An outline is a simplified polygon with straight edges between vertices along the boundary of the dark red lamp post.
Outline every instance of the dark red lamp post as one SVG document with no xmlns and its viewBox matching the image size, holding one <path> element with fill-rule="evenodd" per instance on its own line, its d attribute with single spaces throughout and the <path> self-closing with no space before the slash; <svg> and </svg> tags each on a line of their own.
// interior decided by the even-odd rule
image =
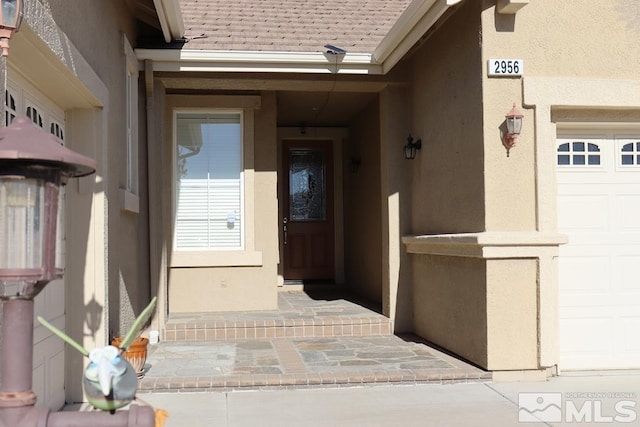
<svg viewBox="0 0 640 427">
<path fill-rule="evenodd" d="M 151 407 L 131 406 L 130 410 L 117 412 L 52 413 L 47 409 L 34 407 L 36 396 L 32 389 L 34 298 L 50 280 L 62 277 L 63 271 L 55 265 L 56 229 L 60 186 L 65 184 L 67 179 L 93 174 L 96 166 L 94 161 L 62 146 L 55 137 L 34 126 L 28 118 L 18 116 L 10 126 L 0 129 L 0 280 L 6 290 L 0 298 L 4 305 L 2 324 L 2 350 L 0 368 L 2 375 L 0 389 L 0 427 L 45 427 L 80 426 L 105 427 L 129 426 L 150 427 L 154 425 L 155 415 Z"/>
</svg>

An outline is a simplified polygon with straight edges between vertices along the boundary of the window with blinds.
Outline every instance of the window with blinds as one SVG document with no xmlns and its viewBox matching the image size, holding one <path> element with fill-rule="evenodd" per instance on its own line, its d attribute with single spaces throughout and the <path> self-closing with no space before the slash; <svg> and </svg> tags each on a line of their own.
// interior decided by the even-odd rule
<svg viewBox="0 0 640 427">
<path fill-rule="evenodd" d="M 174 245 L 177 250 L 195 250 L 240 249 L 243 245 L 243 210 L 242 117 L 240 112 L 218 112 L 200 113 L 187 112 L 176 114 L 176 212 Z"/>
</svg>

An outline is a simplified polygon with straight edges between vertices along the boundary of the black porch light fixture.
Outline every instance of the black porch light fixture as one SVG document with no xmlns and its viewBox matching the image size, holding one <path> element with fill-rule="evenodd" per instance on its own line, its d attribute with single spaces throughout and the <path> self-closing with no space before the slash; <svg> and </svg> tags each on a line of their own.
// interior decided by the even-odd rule
<svg viewBox="0 0 640 427">
<path fill-rule="evenodd" d="M 407 139 L 407 144 L 403 146 L 405 159 L 410 160 L 416 159 L 415 158 L 417 151 L 421 149 L 422 143 L 421 138 L 414 142 L 413 138 L 410 133 Z"/>
<path fill-rule="evenodd" d="M 17 32 L 21 24 L 23 15 L 23 0 L 0 0 L 0 49 L 2 49 L 2 56 L 7 57 L 9 53 L 9 40 L 12 36 L 14 32 Z"/>
</svg>

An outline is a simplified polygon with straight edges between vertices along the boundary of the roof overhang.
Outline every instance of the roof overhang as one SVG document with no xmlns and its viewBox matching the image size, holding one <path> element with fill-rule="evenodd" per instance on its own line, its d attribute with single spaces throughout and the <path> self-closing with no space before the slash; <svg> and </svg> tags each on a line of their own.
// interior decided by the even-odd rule
<svg viewBox="0 0 640 427">
<path fill-rule="evenodd" d="M 413 0 L 388 33 L 374 50 L 373 54 L 363 53 L 336 54 L 331 52 L 289 52 L 267 51 L 233 51 L 170 49 L 135 49 L 138 60 L 152 60 L 154 71 L 178 72 L 246 72 L 288 73 L 345 74 L 362 74 L 375 75 L 386 74 L 436 23 L 449 8 L 458 4 L 463 0 Z M 175 40 L 183 35 L 184 29 L 178 3 L 171 0 L 154 0 L 165 38 L 169 43 L 171 35 Z"/>
<path fill-rule="evenodd" d="M 179 2 L 175 0 L 153 0 L 154 5 L 157 13 L 158 18 L 165 41 L 169 43 L 173 40 L 180 40 L 184 35 L 184 24 L 182 14 L 180 10 Z"/>
<path fill-rule="evenodd" d="M 382 66 L 372 63 L 371 54 L 355 54 L 349 53 L 341 55 L 331 53 L 311 52 L 237 51 L 227 51 L 163 49 L 136 49 L 136 54 L 139 60 L 152 60 L 154 64 L 154 71 L 213 72 L 258 72 L 289 73 L 382 74 Z"/>
<path fill-rule="evenodd" d="M 436 23 L 445 12 L 451 7 L 456 5 L 463 0 L 413 0 L 388 33 L 378 45 L 374 51 L 372 56 L 374 61 L 383 66 L 383 73 L 388 72 Z"/>
</svg>

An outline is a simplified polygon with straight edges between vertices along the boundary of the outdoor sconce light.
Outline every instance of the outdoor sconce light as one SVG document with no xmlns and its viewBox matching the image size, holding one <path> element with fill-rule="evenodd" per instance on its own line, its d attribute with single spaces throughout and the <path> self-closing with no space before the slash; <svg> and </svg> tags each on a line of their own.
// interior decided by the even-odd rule
<svg viewBox="0 0 640 427">
<path fill-rule="evenodd" d="M 95 161 L 62 146 L 54 136 L 37 127 L 27 117 L 17 117 L 9 127 L 0 128 L 0 283 L 2 287 L 0 297 L 3 305 L 2 320 L 2 347 L 0 357 L 0 369 L 2 380 L 0 387 L 0 427 L 55 427 L 89 425 L 93 427 L 153 427 L 155 420 L 154 410 L 147 406 L 132 405 L 128 411 L 110 412 L 50 412 L 48 408 L 34 407 L 37 397 L 33 390 L 33 346 L 34 298 L 51 280 L 62 277 L 63 271 L 55 265 L 56 229 L 60 186 L 65 184 L 68 178 L 90 175 L 96 171 Z M 2 10 L 8 2 L 3 1 Z"/>
<path fill-rule="evenodd" d="M 417 150 L 420 150 L 422 146 L 421 138 L 414 142 L 413 138 L 410 133 L 407 139 L 407 143 L 404 147 L 404 153 L 405 159 L 410 160 L 415 159 L 416 154 Z"/>
<path fill-rule="evenodd" d="M 9 53 L 9 39 L 12 37 L 13 33 L 18 31 L 22 20 L 23 12 L 23 0 L 0 0 L 0 47 L 2 50 L 2 56 L 7 57 Z"/>
<path fill-rule="evenodd" d="M 502 142 L 507 150 L 507 154 L 511 148 L 515 146 L 517 137 L 521 134 L 523 114 L 516 108 L 516 106 L 514 102 L 512 109 L 505 115 L 506 127 L 507 132 L 502 136 Z"/>
</svg>

